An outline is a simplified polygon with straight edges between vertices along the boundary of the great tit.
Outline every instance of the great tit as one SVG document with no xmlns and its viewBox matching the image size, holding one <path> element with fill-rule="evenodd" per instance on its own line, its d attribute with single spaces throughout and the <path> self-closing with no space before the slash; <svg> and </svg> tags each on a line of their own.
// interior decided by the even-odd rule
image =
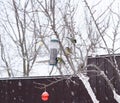
<svg viewBox="0 0 120 103">
<path fill-rule="evenodd" d="M 68 55 L 72 54 L 72 49 L 68 47 L 66 47 L 65 50 L 66 55 Z"/>
<path fill-rule="evenodd" d="M 64 64 L 65 64 L 65 62 L 61 57 L 57 57 L 57 63 Z"/>
<path fill-rule="evenodd" d="M 73 37 L 69 38 L 71 37 L 67 37 L 73 44 L 77 43 L 77 40 Z"/>
</svg>

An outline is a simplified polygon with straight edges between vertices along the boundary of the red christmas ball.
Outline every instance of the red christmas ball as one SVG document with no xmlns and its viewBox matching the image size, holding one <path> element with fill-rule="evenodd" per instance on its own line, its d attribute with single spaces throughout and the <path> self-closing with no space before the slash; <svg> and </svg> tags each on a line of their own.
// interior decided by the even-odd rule
<svg viewBox="0 0 120 103">
<path fill-rule="evenodd" d="M 41 98 L 43 101 L 47 101 L 49 98 L 49 93 L 45 91 L 45 92 L 42 93 Z"/>
</svg>

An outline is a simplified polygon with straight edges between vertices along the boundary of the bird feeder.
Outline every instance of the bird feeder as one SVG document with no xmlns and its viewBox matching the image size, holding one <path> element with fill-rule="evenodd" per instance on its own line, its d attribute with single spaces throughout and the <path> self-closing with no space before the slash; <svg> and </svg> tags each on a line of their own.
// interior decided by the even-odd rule
<svg viewBox="0 0 120 103">
<path fill-rule="evenodd" d="M 50 43 L 50 59 L 49 64 L 52 65 L 56 65 L 57 63 L 57 56 L 59 47 L 59 43 L 57 39 L 52 39 Z"/>
<path fill-rule="evenodd" d="M 49 98 L 49 93 L 46 91 L 44 91 L 41 96 L 41 98 L 43 101 L 47 101 Z"/>
</svg>

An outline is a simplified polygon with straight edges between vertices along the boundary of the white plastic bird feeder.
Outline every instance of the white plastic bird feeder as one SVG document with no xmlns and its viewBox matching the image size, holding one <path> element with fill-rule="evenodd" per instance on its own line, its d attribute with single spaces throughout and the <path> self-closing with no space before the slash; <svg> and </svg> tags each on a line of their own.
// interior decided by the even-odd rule
<svg viewBox="0 0 120 103">
<path fill-rule="evenodd" d="M 49 64 L 52 65 L 56 65 L 57 63 L 57 56 L 59 47 L 59 43 L 57 39 L 52 39 L 50 43 L 50 59 Z"/>
</svg>

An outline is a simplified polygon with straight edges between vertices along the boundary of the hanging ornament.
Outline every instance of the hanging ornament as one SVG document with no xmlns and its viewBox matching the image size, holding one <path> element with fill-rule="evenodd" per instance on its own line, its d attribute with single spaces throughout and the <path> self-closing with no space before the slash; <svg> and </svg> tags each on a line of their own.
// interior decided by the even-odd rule
<svg viewBox="0 0 120 103">
<path fill-rule="evenodd" d="M 41 98 L 43 101 L 47 101 L 49 98 L 49 93 L 46 91 L 44 91 L 41 96 Z"/>
</svg>

